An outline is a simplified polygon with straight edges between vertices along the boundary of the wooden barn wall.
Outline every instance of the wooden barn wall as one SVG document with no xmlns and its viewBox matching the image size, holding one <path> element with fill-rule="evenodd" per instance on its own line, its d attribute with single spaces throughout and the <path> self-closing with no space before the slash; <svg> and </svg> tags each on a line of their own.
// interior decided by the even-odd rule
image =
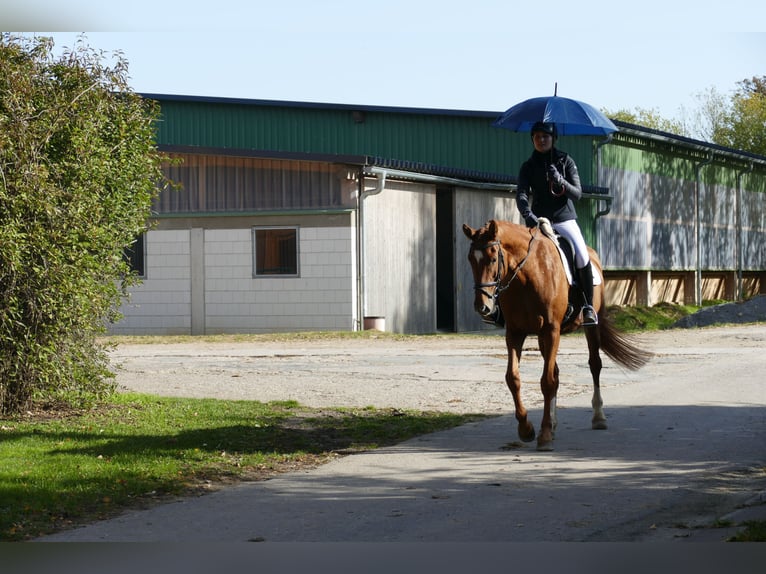
<svg viewBox="0 0 766 574">
<path fill-rule="evenodd" d="M 365 301 L 364 316 L 384 317 L 386 331 L 402 333 L 434 333 L 436 329 L 436 193 L 434 185 L 399 182 L 388 180 L 382 193 L 365 198 L 363 207 L 364 279 Z"/>
<path fill-rule="evenodd" d="M 522 223 L 521 218 L 515 204 L 515 194 L 503 192 L 490 192 L 471 189 L 456 189 L 455 194 L 455 226 L 454 230 L 455 258 L 455 331 L 459 332 L 487 330 L 500 332 L 497 328 L 483 322 L 473 308 L 474 294 L 474 279 L 467 259 L 469 242 L 462 229 L 464 222 L 473 228 L 482 227 L 489 219 L 498 219 Z"/>
</svg>

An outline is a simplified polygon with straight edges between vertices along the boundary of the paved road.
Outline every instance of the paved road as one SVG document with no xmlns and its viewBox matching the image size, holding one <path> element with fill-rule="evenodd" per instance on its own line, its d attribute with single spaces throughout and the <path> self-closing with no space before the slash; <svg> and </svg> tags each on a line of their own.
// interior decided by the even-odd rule
<svg viewBox="0 0 766 574">
<path fill-rule="evenodd" d="M 559 408 L 559 424 L 554 453 L 540 453 L 516 441 L 514 420 L 510 414 L 412 440 L 394 447 L 348 456 L 313 470 L 285 475 L 263 482 L 237 485 L 202 497 L 186 499 L 147 510 L 128 512 L 118 518 L 46 537 L 50 541 L 149 541 L 398 542 L 689 541 L 724 540 L 734 529 L 709 527 L 723 517 L 737 523 L 752 517 L 766 519 L 766 393 L 764 386 L 766 325 L 717 328 L 708 343 L 695 347 L 677 345 L 661 349 L 649 366 L 604 390 L 609 430 L 591 431 L 589 393 L 568 397 Z M 540 412 L 532 409 L 533 420 L 539 425 Z"/>
</svg>

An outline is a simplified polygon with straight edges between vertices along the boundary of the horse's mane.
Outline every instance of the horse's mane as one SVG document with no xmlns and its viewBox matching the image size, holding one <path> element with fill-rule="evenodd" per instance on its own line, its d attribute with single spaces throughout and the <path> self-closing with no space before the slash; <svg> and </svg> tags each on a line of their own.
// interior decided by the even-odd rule
<svg viewBox="0 0 766 574">
<path fill-rule="evenodd" d="M 506 247 L 512 246 L 517 250 L 528 250 L 531 246 L 530 241 L 534 239 L 540 239 L 553 238 L 546 233 L 546 229 L 542 226 L 538 229 L 533 228 L 529 228 L 523 225 L 503 220 L 489 220 L 481 230 L 482 234 L 486 233 L 485 240 L 499 239 Z M 551 233 L 553 233 L 552 227 L 548 224 Z M 554 239 L 552 245 L 556 244 Z"/>
<path fill-rule="evenodd" d="M 487 240 L 496 239 L 519 240 L 528 241 L 530 234 L 530 230 L 524 226 L 519 224 L 504 220 L 497 220 L 493 219 L 486 222 L 484 226 L 478 230 L 477 236 Z"/>
</svg>

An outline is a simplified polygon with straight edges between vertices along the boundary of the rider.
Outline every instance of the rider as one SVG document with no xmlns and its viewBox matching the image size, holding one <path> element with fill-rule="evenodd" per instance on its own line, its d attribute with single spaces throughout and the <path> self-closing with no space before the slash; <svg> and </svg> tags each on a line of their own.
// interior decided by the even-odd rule
<svg viewBox="0 0 766 574">
<path fill-rule="evenodd" d="M 585 300 L 582 325 L 586 326 L 598 324 L 597 315 L 592 305 L 593 299 L 593 279 L 591 263 L 586 244 L 581 231 L 576 221 L 577 217 L 573 202 L 581 199 L 582 191 L 577 166 L 570 156 L 554 147 L 557 136 L 556 124 L 550 123 L 538 122 L 532 126 L 531 137 L 534 149 L 529 159 L 523 163 L 519 172 L 516 201 L 518 208 L 528 227 L 537 227 L 539 217 L 548 217 L 557 233 L 571 240 L 574 247 L 577 278 Z M 530 207 L 530 199 L 533 200 L 534 213 Z"/>
</svg>

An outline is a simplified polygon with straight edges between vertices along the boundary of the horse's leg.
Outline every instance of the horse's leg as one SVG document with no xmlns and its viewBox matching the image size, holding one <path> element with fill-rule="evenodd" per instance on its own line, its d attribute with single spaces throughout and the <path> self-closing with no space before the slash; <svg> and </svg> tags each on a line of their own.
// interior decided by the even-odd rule
<svg viewBox="0 0 766 574">
<path fill-rule="evenodd" d="M 552 433 L 552 437 L 555 438 L 555 433 L 557 426 L 557 392 L 559 385 L 559 367 L 557 361 L 554 361 L 553 374 L 556 392 L 551 399 L 551 405 L 550 412 Z M 549 352 L 546 347 L 546 340 L 540 336 L 538 339 L 538 343 L 541 355 L 545 359 Z"/>
<path fill-rule="evenodd" d="M 531 442 L 535 437 L 535 433 L 534 426 L 527 420 L 527 411 L 523 404 L 521 393 L 521 377 L 519 368 L 523 345 L 526 335 L 506 332 L 506 342 L 508 353 L 508 364 L 506 374 L 506 383 L 512 395 L 515 408 L 515 416 L 518 422 L 518 434 L 520 439 L 525 442 Z"/>
<path fill-rule="evenodd" d="M 559 368 L 556 360 L 554 367 L 554 372 L 556 393 L 553 397 L 551 403 L 551 411 L 552 433 L 554 439 L 557 426 L 557 391 L 559 387 Z"/>
<path fill-rule="evenodd" d="M 556 422 L 556 398 L 559 384 L 558 367 L 556 359 L 560 340 L 559 326 L 549 326 L 538 338 L 540 349 L 544 362 L 543 373 L 541 379 L 541 388 L 544 399 L 544 407 L 537 449 L 543 451 L 553 450 L 552 442 L 554 437 L 554 430 Z"/>
<path fill-rule="evenodd" d="M 600 430 L 607 429 L 606 417 L 603 410 L 603 402 L 600 391 L 600 374 L 602 367 L 602 362 L 599 351 L 600 349 L 600 336 L 597 328 L 585 328 L 587 342 L 589 350 L 589 366 L 593 381 L 593 387 L 592 406 L 593 410 L 592 425 L 592 429 Z"/>
</svg>

